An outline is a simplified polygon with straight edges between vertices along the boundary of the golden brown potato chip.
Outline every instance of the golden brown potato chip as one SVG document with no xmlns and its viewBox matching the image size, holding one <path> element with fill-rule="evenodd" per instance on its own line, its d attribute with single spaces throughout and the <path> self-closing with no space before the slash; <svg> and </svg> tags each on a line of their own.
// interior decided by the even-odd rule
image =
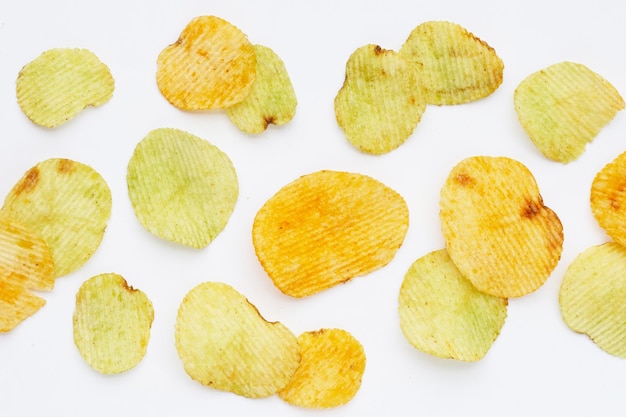
<svg viewBox="0 0 626 417">
<path fill-rule="evenodd" d="M 561 223 L 556 214 L 544 204 L 534 177 L 527 167 L 514 159 L 502 157 L 477 156 L 464 159 L 452 169 L 441 191 L 440 212 L 443 233 L 449 254 L 461 273 L 483 292 L 503 298 L 518 297 L 534 291 L 545 283 L 560 259 L 563 243 L 563 231 Z"/>
<path fill-rule="evenodd" d="M 565 322 L 573 331 L 587 335 L 598 346 L 605 351 L 615 356 L 626 358 L 626 305 L 624 301 L 626 294 L 626 248 L 619 244 L 612 242 L 589 248 L 577 256 L 568 268 L 562 281 L 559 296 L 560 309 Z"/>
<path fill-rule="evenodd" d="M 586 145 L 594 139 L 605 125 L 609 123 L 624 106 L 624 100 L 612 85 L 598 74 L 581 64 L 569 62 L 562 62 L 550 66 L 529 76 L 519 84 L 514 93 L 514 104 L 520 122 L 534 144 L 547 158 L 564 163 L 568 163 L 578 158 L 585 150 Z"/>
<path fill-rule="evenodd" d="M 267 322 L 245 297 L 228 284 L 213 282 L 206 282 L 198 285 L 188 292 L 180 305 L 177 317 L 175 331 L 176 348 L 185 370 L 190 377 L 200 383 L 218 390 L 226 391 L 250 398 L 268 397 L 276 393 L 287 384 L 294 374 L 301 360 L 301 351 L 296 336 L 280 322 Z"/>
<path fill-rule="evenodd" d="M 137 145 L 128 165 L 127 178 L 129 197 L 138 220 L 148 231 L 161 238 L 196 248 L 206 247 L 225 227 L 235 206 L 238 196 L 238 182 L 235 170 L 228 156 L 209 142 L 186 132 L 175 129 L 161 128 L 152 131 Z"/>
<path fill-rule="evenodd" d="M 32 291 L 48 291 L 52 289 L 55 281 L 53 260 L 51 252 L 43 239 L 14 220 L 0 216 L 0 332 L 7 332 L 38 311 L 45 303 L 44 299 L 32 293 Z"/>
<path fill-rule="evenodd" d="M 98 57 L 90 51 L 85 49 L 57 48 L 46 51 L 22 68 L 18 76 L 16 86 L 17 100 L 24 114 L 33 122 L 39 125 L 52 128 L 61 125 L 74 117 L 85 108 L 91 106 L 99 106 L 107 102 L 112 96 L 114 89 L 114 80 L 108 67 L 100 61 Z"/>
<path fill-rule="evenodd" d="M 416 348 L 434 356 L 465 361 L 478 361 L 484 357 L 498 336 L 507 316 L 508 299 L 490 295 L 479 291 L 462 275 L 450 258 L 446 250 L 438 250 L 421 257 L 411 265 L 404 278 L 399 295 L 399 309 L 400 325 L 405 338 Z"/>
<path fill-rule="evenodd" d="M 384 266 L 391 261 L 402 244 L 408 228 L 408 208 L 402 196 L 377 180 L 361 174 L 333 171 L 319 171 L 301 177 L 281 189 L 263 205 L 255 217 L 252 234 L 255 250 L 261 264 L 274 283 L 283 293 L 295 297 L 305 297 L 371 272 Z"/>
<path fill-rule="evenodd" d="M 466 103 L 486 97 L 493 93 L 502 83 L 504 65 L 493 48 L 460 25 L 444 21 L 427 21 L 414 28 L 399 51 L 404 56 L 417 65 L 420 70 L 420 79 L 425 91 L 425 99 L 429 104 L 442 105 L 450 105 Z"/>
<path fill-rule="evenodd" d="M 301 362 L 293 377 L 287 385 L 277 393 L 280 398 L 290 404 L 305 408 L 332 408 L 346 404 L 355 396 L 361 385 L 361 380 L 365 370 L 366 358 L 364 350 L 359 341 L 346 331 L 341 329 L 322 329 L 317 331 L 305 332 L 297 338 L 302 351 L 302 357 Z"/>
<path fill-rule="evenodd" d="M 624 152 L 600 170 L 596 175 L 592 183 L 590 197 L 590 201 L 592 212 L 598 223 L 613 240 L 623 245 L 626 245 L 626 230 L 624 226 L 626 223 L 626 177 L 624 173 L 626 169 L 626 152 Z"/>
<path fill-rule="evenodd" d="M 417 68 L 396 52 L 384 49 L 377 45 L 366 45 L 356 50 L 350 57 L 347 63 L 345 80 L 335 99 L 334 104 L 337 123 L 343 130 L 348 141 L 354 146 L 364 152 L 372 154 L 380 154 L 387 153 L 397 148 L 409 138 L 418 124 L 426 108 L 426 102 L 422 92 L 422 87 Z"/>
<path fill-rule="evenodd" d="M 106 273 L 92 277 L 82 284 L 76 296 L 76 306 L 73 317 L 73 332 L 75 344 L 84 360 L 95 370 L 104 374 L 115 374 L 124 372 L 136 366 L 145 356 L 150 336 L 150 331 L 154 316 L 153 305 L 146 295 L 141 291 L 129 286 L 123 277 L 114 273 Z"/>
<path fill-rule="evenodd" d="M 27 171 L 7 195 L 0 212 L 4 215 L 16 220 L 42 237 L 50 248 L 54 261 L 55 275 L 59 277 L 75 271 L 89 259 L 100 245 L 111 213 L 112 198 L 110 189 L 101 175 L 88 165 L 67 159 L 53 158 L 39 163 Z"/>
<path fill-rule="evenodd" d="M 225 108 L 241 101 L 249 94 L 256 76 L 256 61 L 254 49 L 244 33 L 226 20 L 215 16 L 199 16 L 189 22 L 176 42 L 168 46 L 158 55 L 156 80 L 158 87 L 165 98 L 173 105 L 184 110 L 205 110 L 217 108 Z"/>
<path fill-rule="evenodd" d="M 256 68 L 257 74 L 251 90 L 244 100 L 226 109 L 226 113 L 230 120 L 243 132 L 254 134 L 262 133 L 271 124 L 279 126 L 288 123 L 295 115 L 297 101 L 294 89 L 284 64 L 280 57 L 270 48 L 259 45 L 254 46 L 257 64 Z"/>
</svg>

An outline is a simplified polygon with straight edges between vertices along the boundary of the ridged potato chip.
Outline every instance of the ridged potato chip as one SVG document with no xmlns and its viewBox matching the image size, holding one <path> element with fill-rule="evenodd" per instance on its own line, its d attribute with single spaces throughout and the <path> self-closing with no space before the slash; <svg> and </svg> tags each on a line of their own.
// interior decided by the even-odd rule
<svg viewBox="0 0 626 417">
<path fill-rule="evenodd" d="M 0 216 L 0 332 L 9 332 L 23 321 L 37 312 L 45 303 L 44 299 L 33 293 L 33 291 L 49 291 L 53 289 L 55 281 L 53 259 L 49 248 L 42 238 L 14 220 Z"/>
<path fill-rule="evenodd" d="M 216 282 L 206 282 L 198 285 L 188 292 L 179 307 L 175 329 L 175 341 L 177 351 L 186 372 L 193 380 L 215 389 L 230 392 L 247 398 L 260 398 L 274 395 L 288 383 L 293 376 L 301 360 L 301 350 L 296 337 L 289 329 L 279 322 L 268 322 L 260 315 L 258 310 L 240 293 L 228 284 Z"/>
<path fill-rule="evenodd" d="M 278 392 L 278 396 L 287 403 L 304 408 L 320 409 L 337 407 L 348 403 L 358 392 L 365 369 L 366 361 L 365 352 L 360 342 L 347 331 L 340 329 L 323 329 L 316 331 L 305 332 L 297 338 L 302 351 L 302 357 L 301 362 L 293 377 L 287 385 Z"/>
<path fill-rule="evenodd" d="M 395 51 L 384 49 L 377 45 L 370 44 L 359 48 L 350 56 L 346 65 L 345 81 L 335 98 L 334 105 L 337 123 L 343 130 L 348 141 L 359 150 L 372 154 L 384 154 L 396 149 L 412 135 L 426 108 L 426 103 L 419 74 L 416 67 Z"/>
<path fill-rule="evenodd" d="M 614 241 L 626 246 L 626 229 L 624 226 L 626 223 L 626 177 L 623 172 L 626 172 L 626 152 L 624 152 L 608 164 L 603 167 L 596 175 L 592 183 L 590 195 L 590 204 L 592 212 L 597 222 Z"/>
<path fill-rule="evenodd" d="M 113 94 L 115 83 L 109 68 L 92 52 L 86 49 L 70 48 L 55 48 L 44 52 L 38 57 L 24 66 L 18 74 L 16 89 L 18 103 L 25 115 L 34 123 L 42 126 L 51 128 L 56 127 L 70 120 L 87 107 L 92 106 L 99 106 L 109 101 Z"/>
<path fill-rule="evenodd" d="M 182 32 L 178 40 L 164 49 L 158 56 L 156 78 L 158 87 L 162 94 L 172 105 L 183 110 L 207 110 L 227 107 L 242 101 L 249 93 L 256 77 L 256 58 L 253 46 L 242 31 L 224 19 L 214 16 L 200 16 L 191 20 Z"/>
<path fill-rule="evenodd" d="M 506 157 L 477 156 L 464 159 L 452 169 L 440 193 L 440 217 L 447 251 L 461 273 L 482 292 L 505 298 L 518 297 L 533 292 L 545 283 L 560 259 L 563 245 L 563 228 L 558 216 L 544 204 L 534 177 L 527 167 L 513 159 Z"/>
<path fill-rule="evenodd" d="M 111 213 L 112 203 L 111 191 L 102 176 L 88 165 L 72 160 L 60 158 L 51 158 L 37 164 L 26 172 L 8 194 L 0 211 L 1 214 L 16 220 L 42 237 L 50 248 L 54 260 L 55 276 L 60 277 L 73 272 L 89 260 L 101 243 Z"/>
<path fill-rule="evenodd" d="M 161 238 L 196 248 L 206 247 L 225 227 L 235 206 L 239 191 L 237 176 L 231 161 L 225 153 L 207 141 L 189 133 L 172 128 L 161 128 L 152 131 L 137 145 L 128 165 L 127 172 L 127 183 L 130 200 L 138 221 L 151 233 Z"/>
<path fill-rule="evenodd" d="M 536 147 L 549 159 L 564 163 L 568 163 L 580 157 L 585 150 L 587 143 L 591 142 L 625 105 L 624 101 L 615 87 L 598 74 L 581 64 L 570 62 L 560 62 L 530 75 L 519 84 L 514 93 L 514 103 L 519 121 Z"/>
<path fill-rule="evenodd" d="M 301 177 L 282 188 L 263 205 L 254 219 L 252 234 L 255 250 L 261 264 L 278 289 L 288 295 L 295 297 L 305 297 L 369 273 L 386 265 L 391 261 L 402 244 L 408 228 L 408 208 L 402 196 L 379 181 L 362 174 L 334 171 L 318 171 Z"/>
<path fill-rule="evenodd" d="M 147 351 L 154 314 L 153 305 L 145 293 L 128 285 L 127 281 L 121 275 L 114 273 L 105 273 L 90 278 L 81 285 L 76 296 L 76 305 L 73 317 L 73 333 L 75 345 L 83 359 L 95 370 L 104 374 L 118 374 L 132 369 L 143 359 Z"/>
<path fill-rule="evenodd" d="M 425 91 L 425 99 L 429 104 L 440 105 L 450 105 L 461 104 L 477 100 L 491 95 L 502 83 L 504 64 L 493 48 L 460 25 L 455 23 L 443 21 L 427 21 L 414 28 L 398 52 L 420 68 L 420 79 Z"/>
<path fill-rule="evenodd" d="M 254 45 L 254 49 L 257 63 L 256 70 L 256 78 L 249 93 L 244 100 L 227 108 L 226 113 L 230 120 L 241 130 L 246 133 L 255 134 L 261 133 L 266 130 L 269 125 L 279 126 L 288 123 L 295 116 L 297 101 L 294 89 L 283 61 L 272 49 L 261 45 Z"/>
<path fill-rule="evenodd" d="M 626 248 L 614 242 L 610 242 L 589 248 L 577 256 L 568 268 L 561 284 L 559 295 L 559 302 L 562 316 L 564 321 L 573 331 L 587 335 L 596 345 L 606 352 L 617 357 L 626 358 L 626 305 L 624 301 L 626 297 Z"/>
<path fill-rule="evenodd" d="M 399 314 L 401 330 L 411 345 L 424 352 L 439 357 L 465 361 L 479 361 L 485 356 L 498 336 L 507 316 L 508 300 L 481 292 L 461 274 L 445 249 L 432 252 L 416 260 L 406 273 L 399 292 Z"/>
</svg>

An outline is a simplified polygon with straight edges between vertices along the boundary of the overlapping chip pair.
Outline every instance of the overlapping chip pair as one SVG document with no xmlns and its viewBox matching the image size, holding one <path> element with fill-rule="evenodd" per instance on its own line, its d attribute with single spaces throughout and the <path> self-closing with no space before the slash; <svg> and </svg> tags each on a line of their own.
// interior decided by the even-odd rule
<svg viewBox="0 0 626 417">
<path fill-rule="evenodd" d="M 508 299 L 520 297 L 534 292 L 545 283 L 561 258 L 564 237 L 562 225 L 557 215 L 544 204 L 534 177 L 527 167 L 518 161 L 507 157 L 477 156 L 464 159 L 451 170 L 440 193 L 440 217 L 445 248 L 428 254 L 417 260 L 406 274 L 400 290 L 399 303 L 400 325 L 407 340 L 417 348 L 436 356 L 471 361 L 482 359 L 498 336 L 507 316 Z"/>
<path fill-rule="evenodd" d="M 101 175 L 88 165 L 68 159 L 54 158 L 40 162 L 28 170 L 9 192 L 0 211 L 0 241 L 3 249 L 0 261 L 0 286 L 4 289 L 0 293 L 0 331 L 7 332 L 40 309 L 46 301 L 35 293 L 52 290 L 56 278 L 69 274 L 82 266 L 94 253 L 101 243 L 110 215 L 112 202 L 110 189 Z"/>
<path fill-rule="evenodd" d="M 263 132 L 270 125 L 282 125 L 288 123 L 295 115 L 297 100 L 292 84 L 283 61 L 273 50 L 265 46 L 251 43 L 241 30 L 224 19 L 214 16 L 200 16 L 191 20 L 182 32 L 178 40 L 164 49 L 159 55 L 156 79 L 159 90 L 172 105 L 183 110 L 196 111 L 216 109 L 224 109 L 230 120 L 243 132 L 255 134 Z"/>
<path fill-rule="evenodd" d="M 325 329 L 304 332 L 298 338 L 281 322 L 269 322 L 262 317 L 257 308 L 239 292 L 228 284 L 216 282 L 206 282 L 198 285 L 188 292 L 181 304 L 177 316 L 175 333 L 176 347 L 185 370 L 191 378 L 204 385 L 250 398 L 261 398 L 277 395 L 286 402 L 304 408 L 326 408 L 337 407 L 350 401 L 359 390 L 366 360 L 363 347 L 350 333 L 341 329 Z"/>
<path fill-rule="evenodd" d="M 590 193 L 590 205 L 594 218 L 612 241 L 590 247 L 578 255 L 569 266 L 562 281 L 559 296 L 559 301 L 563 320 L 575 332 L 585 334 L 604 351 L 621 358 L 626 358 L 626 310 L 624 300 L 626 292 L 626 242 L 624 228 L 626 221 L 626 153 L 622 153 L 598 172 L 592 182 Z"/>
<path fill-rule="evenodd" d="M 502 83 L 504 65 L 493 48 L 458 24 L 444 21 L 429 21 L 418 25 L 410 34 L 398 52 L 372 44 L 357 49 L 347 60 L 345 81 L 335 99 L 334 105 L 337 122 L 344 132 L 348 141 L 361 151 L 372 154 L 384 154 L 398 148 L 412 135 L 428 105 L 449 105 L 466 103 L 486 97 L 493 93 Z"/>
</svg>

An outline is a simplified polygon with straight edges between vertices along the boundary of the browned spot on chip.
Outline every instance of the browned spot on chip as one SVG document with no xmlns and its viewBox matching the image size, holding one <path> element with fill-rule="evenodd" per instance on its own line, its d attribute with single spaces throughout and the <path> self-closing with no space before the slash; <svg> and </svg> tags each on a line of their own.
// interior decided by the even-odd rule
<svg viewBox="0 0 626 417">
<path fill-rule="evenodd" d="M 29 192 L 35 188 L 39 181 L 39 175 L 40 173 L 38 167 L 33 167 L 27 171 L 21 180 L 16 184 L 15 189 L 15 194 L 21 194 Z"/>
<path fill-rule="evenodd" d="M 73 161 L 68 159 L 60 159 L 59 158 L 57 167 L 59 172 L 64 174 L 68 174 L 73 172 L 75 169 L 75 165 Z"/>
</svg>

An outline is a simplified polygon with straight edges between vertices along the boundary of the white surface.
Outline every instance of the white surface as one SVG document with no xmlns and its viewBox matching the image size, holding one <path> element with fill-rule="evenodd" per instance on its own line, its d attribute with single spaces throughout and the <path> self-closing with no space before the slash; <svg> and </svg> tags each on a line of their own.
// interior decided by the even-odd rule
<svg viewBox="0 0 626 417">
<path fill-rule="evenodd" d="M 95 416 L 131 415 L 196 416 L 218 415 L 435 416 L 477 415 L 532 416 L 544 415 L 595 416 L 623 415 L 626 404 L 626 361 L 607 355 L 584 336 L 573 333 L 563 323 L 558 309 L 558 288 L 567 265 L 585 248 L 608 240 L 589 212 L 589 187 L 596 172 L 625 149 L 626 114 L 622 113 L 597 137 L 580 159 L 566 166 L 547 160 L 535 149 L 517 122 L 511 99 L 516 85 L 530 73 L 562 60 L 579 61 L 601 74 L 626 94 L 625 16 L 619 1 L 557 2 L 530 0 L 516 4 L 496 1 L 237 1 L 1 1 L 0 7 L 0 195 L 4 195 L 30 166 L 49 157 L 66 157 L 90 164 L 104 176 L 113 192 L 113 211 L 105 237 L 95 256 L 75 274 L 59 279 L 44 308 L 9 334 L 0 335 L 0 415 Z M 397 294 L 405 271 L 416 258 L 443 246 L 438 219 L 438 192 L 450 168 L 462 158 L 478 154 L 512 156 L 527 165 L 535 175 L 546 204 L 557 212 L 564 224 L 565 240 L 562 260 L 547 284 L 531 295 L 510 301 L 509 315 L 501 334 L 483 361 L 471 364 L 433 358 L 412 348 L 400 333 L 397 314 Z M 269 321 L 282 321 L 296 333 L 328 326 L 348 329 L 364 345 L 368 362 L 360 391 L 348 405 L 329 411 L 308 411 L 295 408 L 274 397 L 255 401 L 203 387 L 185 375 L 173 344 L 173 329 L 178 305 L 187 291 L 206 279 L 228 282 L 245 295 Z M 253 217 L 264 201 L 292 179 L 319 169 L 338 169 L 370 174 L 403 194 L 410 208 L 411 224 L 404 244 L 387 268 L 306 299 L 292 299 L 280 293 L 266 276 L 254 254 L 250 234 Z M 334 119 L 333 100 L 343 81 L 346 59 L 358 47 L 371 42 L 396 50 L 416 25 L 435 18 L 458 22 L 494 47 L 505 63 L 504 83 L 493 95 L 479 102 L 455 107 L 429 107 L 413 136 L 396 151 L 377 157 L 361 154 L 348 144 Z M 160 95 L 155 82 L 156 55 L 174 41 L 190 19 L 207 13 L 223 17 L 242 29 L 252 42 L 270 46 L 284 59 L 300 102 L 295 119 L 283 128 L 271 128 L 260 137 L 248 137 L 238 131 L 221 112 L 187 114 L 174 108 Z M 163 242 L 143 230 L 132 213 L 125 185 L 126 165 L 136 144 L 151 130 L 160 127 L 178 127 L 211 141 L 232 157 L 240 179 L 240 199 L 227 228 L 206 250 L 197 251 Z M 72 341 L 72 318 L 75 293 L 84 280 L 101 272 L 118 272 L 152 299 L 156 312 L 147 356 L 136 368 L 120 376 L 102 376 L 85 365 Z M 46 130 L 29 123 L 15 102 L 15 79 L 20 68 L 48 48 L 67 46 L 90 48 L 109 66 L 117 82 L 113 99 L 100 108 L 88 110 L 58 129 Z"/>
</svg>

